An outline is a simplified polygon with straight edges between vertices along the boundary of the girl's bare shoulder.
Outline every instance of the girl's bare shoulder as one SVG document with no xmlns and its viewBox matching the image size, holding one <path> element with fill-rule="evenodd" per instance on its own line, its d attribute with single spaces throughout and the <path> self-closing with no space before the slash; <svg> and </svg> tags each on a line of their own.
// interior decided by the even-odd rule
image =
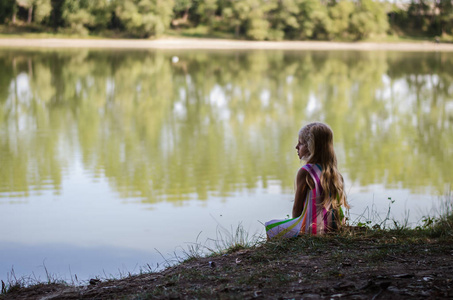
<svg viewBox="0 0 453 300">
<path fill-rule="evenodd" d="M 297 175 L 298 180 L 300 178 L 304 178 L 308 176 L 309 176 L 309 172 L 303 167 L 302 167 L 298 170 Z"/>
<path fill-rule="evenodd" d="M 311 177 L 308 171 L 302 167 L 301 167 L 298 172 L 297 175 L 297 183 L 300 184 L 304 184 L 302 183 L 308 184 L 309 187 L 311 190 L 314 185 L 313 179 Z"/>
</svg>

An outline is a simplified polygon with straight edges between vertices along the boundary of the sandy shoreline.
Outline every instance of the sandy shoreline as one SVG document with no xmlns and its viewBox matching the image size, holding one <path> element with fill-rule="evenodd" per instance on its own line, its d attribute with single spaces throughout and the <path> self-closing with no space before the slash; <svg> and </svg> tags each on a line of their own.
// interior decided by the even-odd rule
<svg viewBox="0 0 453 300">
<path fill-rule="evenodd" d="M 349 50 L 374 51 L 453 51 L 453 44 L 440 44 L 428 42 L 414 43 L 379 43 L 361 42 L 353 43 L 310 41 L 283 41 L 279 42 L 263 41 L 246 41 L 232 40 L 212 39 L 182 38 L 150 40 L 103 39 L 34 39 L 12 38 L 0 38 L 0 48 L 99 48 L 122 49 L 189 49 L 246 50 L 266 49 L 271 50 Z"/>
</svg>

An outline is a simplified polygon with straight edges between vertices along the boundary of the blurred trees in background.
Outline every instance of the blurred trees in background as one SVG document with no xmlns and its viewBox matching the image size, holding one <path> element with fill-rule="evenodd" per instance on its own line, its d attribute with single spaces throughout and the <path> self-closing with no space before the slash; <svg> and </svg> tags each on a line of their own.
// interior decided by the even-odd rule
<svg viewBox="0 0 453 300">
<path fill-rule="evenodd" d="M 392 11 L 388 12 L 390 26 L 396 30 L 399 30 L 407 34 L 412 35 L 438 36 L 449 35 L 453 35 L 453 1 L 447 0 L 413 0 L 407 4 L 407 8 L 403 5 L 394 5 Z"/>
<path fill-rule="evenodd" d="M 144 38 L 159 36 L 170 28 L 177 29 L 203 28 L 202 34 L 209 35 L 216 33 L 223 33 L 232 37 L 256 40 L 306 40 L 310 39 L 323 40 L 362 40 L 367 38 L 392 34 L 419 36 L 433 36 L 452 35 L 453 25 L 453 0 L 391 0 L 387 1 L 367 0 L 94 0 L 0 0 L 0 22 L 4 27 L 15 26 L 27 26 L 35 31 L 52 31 L 80 35 L 109 33 L 113 36 Z"/>
</svg>

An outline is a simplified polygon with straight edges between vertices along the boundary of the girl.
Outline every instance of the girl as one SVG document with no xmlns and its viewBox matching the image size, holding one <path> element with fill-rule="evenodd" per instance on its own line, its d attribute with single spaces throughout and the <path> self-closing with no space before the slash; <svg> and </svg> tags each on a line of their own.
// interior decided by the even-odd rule
<svg viewBox="0 0 453 300">
<path fill-rule="evenodd" d="M 265 223 L 268 238 L 279 237 L 292 237 L 303 233 L 314 234 L 320 234 L 339 229 L 344 223 L 344 215 L 341 206 L 349 208 L 344 191 L 343 179 L 337 168 L 337 162 L 335 153 L 333 147 L 333 133 L 328 125 L 318 122 L 305 125 L 299 132 L 298 142 L 296 148 L 299 158 L 308 162 L 298 172 L 296 179 L 296 191 L 292 214 L 293 219 L 285 220 L 273 220 Z"/>
</svg>

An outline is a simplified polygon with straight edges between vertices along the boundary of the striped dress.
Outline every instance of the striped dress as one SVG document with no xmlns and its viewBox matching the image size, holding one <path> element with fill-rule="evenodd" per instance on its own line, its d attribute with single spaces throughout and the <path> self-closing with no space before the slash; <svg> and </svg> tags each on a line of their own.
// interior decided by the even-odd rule
<svg viewBox="0 0 453 300">
<path fill-rule="evenodd" d="M 337 208 L 339 209 L 337 215 L 330 204 L 325 208 L 322 204 L 322 187 L 320 181 L 322 170 L 321 166 L 318 164 L 305 164 L 302 168 L 306 170 L 312 178 L 315 185 L 313 189 L 308 191 L 302 213 L 299 217 L 291 219 L 279 219 L 269 221 L 265 223 L 266 232 L 268 239 L 277 238 L 289 238 L 304 234 L 309 234 L 318 235 L 335 230 L 339 227 L 338 225 L 344 223 L 344 216 L 341 207 Z"/>
<path fill-rule="evenodd" d="M 340 206 L 340 210 L 339 214 L 335 214 L 335 212 L 332 208 L 330 203 L 326 206 L 322 206 L 322 193 L 323 191 L 320 180 L 322 172 L 322 167 L 318 164 L 305 164 L 302 168 L 308 172 L 312 179 L 315 185 L 313 189 L 308 191 L 302 212 L 300 217 L 302 218 L 301 223 L 300 233 L 312 234 L 317 235 L 325 233 L 334 230 L 338 228 L 338 222 L 343 222 L 343 213 Z M 336 216 L 341 216 L 341 220 L 336 220 Z"/>
</svg>

